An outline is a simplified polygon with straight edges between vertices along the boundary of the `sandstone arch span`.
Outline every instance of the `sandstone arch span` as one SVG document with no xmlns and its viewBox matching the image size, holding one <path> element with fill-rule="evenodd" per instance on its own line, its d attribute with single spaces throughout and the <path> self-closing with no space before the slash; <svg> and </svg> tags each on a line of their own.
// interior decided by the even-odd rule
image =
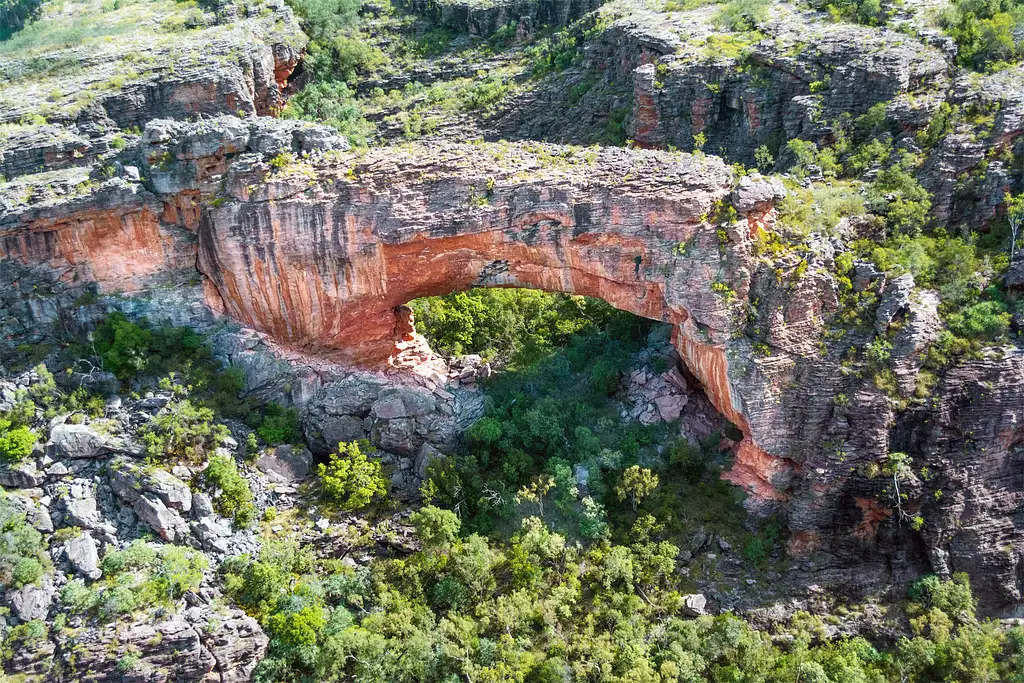
<svg viewBox="0 0 1024 683">
<path fill-rule="evenodd" d="M 673 324 L 676 346 L 719 410 L 747 433 L 735 471 L 737 480 L 769 500 L 783 496 L 761 474 L 785 466 L 754 445 L 743 398 L 733 387 L 726 350 L 742 323 L 742 304 L 750 284 L 750 237 L 772 220 L 775 186 L 747 179 L 737 191 L 734 177 L 721 160 L 668 153 L 565 148 L 536 145 L 466 145 L 444 149 L 413 147 L 397 151 L 336 154 L 315 168 L 302 163 L 265 176 L 266 166 L 228 175 L 225 200 L 204 211 L 199 232 L 199 269 L 207 276 L 210 305 L 288 345 L 323 353 L 344 362 L 382 368 L 394 349 L 396 307 L 412 299 L 479 286 L 518 286 L 597 297 L 634 314 Z M 741 214 L 727 234 L 712 218 L 729 201 Z M 745 474 L 745 461 L 756 465 L 756 476 Z"/>
</svg>

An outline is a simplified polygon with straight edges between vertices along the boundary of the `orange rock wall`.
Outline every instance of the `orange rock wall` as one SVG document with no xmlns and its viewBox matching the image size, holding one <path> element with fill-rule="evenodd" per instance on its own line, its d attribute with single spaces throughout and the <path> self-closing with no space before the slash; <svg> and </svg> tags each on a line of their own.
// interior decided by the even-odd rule
<svg viewBox="0 0 1024 683">
<path fill-rule="evenodd" d="M 27 228 L 0 238 L 0 259 L 14 259 L 26 264 L 45 263 L 63 272 L 63 279 L 68 283 L 95 282 L 103 293 L 137 293 L 161 275 L 194 264 L 195 246 L 183 241 L 179 235 L 162 225 L 154 207 L 139 204 L 108 209 L 91 208 L 71 212 L 58 218 L 42 218 L 32 221 Z"/>
</svg>

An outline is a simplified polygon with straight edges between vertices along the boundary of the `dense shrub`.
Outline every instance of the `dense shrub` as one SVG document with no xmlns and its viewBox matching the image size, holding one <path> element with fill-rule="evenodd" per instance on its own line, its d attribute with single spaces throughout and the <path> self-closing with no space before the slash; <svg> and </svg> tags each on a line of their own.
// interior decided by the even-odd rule
<svg viewBox="0 0 1024 683">
<path fill-rule="evenodd" d="M 214 415 L 212 409 L 196 406 L 190 400 L 173 401 L 163 408 L 141 431 L 142 439 L 147 456 L 161 462 L 201 462 L 214 452 L 214 451 L 230 433 L 224 425 L 214 423 Z"/>
<path fill-rule="evenodd" d="M 151 348 L 153 340 L 151 332 L 130 321 L 122 313 L 116 312 L 110 315 L 94 334 L 96 348 L 100 354 L 105 368 L 114 373 L 122 380 L 132 378 L 148 366 L 152 353 Z"/>
<path fill-rule="evenodd" d="M 225 581 L 229 594 L 260 621 L 271 638 L 268 654 L 256 670 L 255 681 L 361 681 L 370 682 L 472 680 L 556 681 L 569 680 L 817 682 L 976 681 L 1012 680 L 1023 671 L 1017 656 L 1024 634 L 1015 628 L 1004 634 L 991 623 L 977 621 L 966 577 L 958 575 L 951 583 L 929 578 L 915 585 L 907 611 L 915 634 L 882 651 L 861 637 L 828 637 L 823 619 L 800 611 L 770 634 L 760 631 L 733 614 L 684 619 L 675 562 L 679 547 L 658 538 L 660 527 L 651 517 L 639 518 L 625 544 L 602 543 L 583 550 L 532 517 L 523 520 L 507 544 L 473 534 L 460 538 L 456 515 L 428 507 L 412 516 L 425 547 L 401 559 L 378 560 L 367 569 L 353 570 L 315 559 L 294 545 L 266 543 L 257 560 L 241 557 L 224 562 Z M 764 549 L 752 547 L 750 552 L 762 559 Z"/>
<path fill-rule="evenodd" d="M 722 6 L 715 20 L 720 24 L 733 31 L 751 31 L 768 18 L 768 12 L 771 3 L 767 0 L 730 0 Z"/>
<path fill-rule="evenodd" d="M 385 498 L 388 491 L 388 482 L 383 476 L 380 463 L 377 459 L 369 460 L 366 455 L 373 455 L 375 451 L 366 440 L 357 442 L 339 443 L 338 452 L 331 454 L 327 464 L 318 464 L 317 469 L 325 496 L 344 510 L 355 510 L 365 507 L 375 499 Z"/>
<path fill-rule="evenodd" d="M 0 0 L 0 41 L 5 40 L 19 30 L 35 15 L 42 3 L 42 0 Z"/>
<path fill-rule="evenodd" d="M 0 497 L 0 583 L 6 588 L 15 588 L 38 581 L 50 565 L 42 540 L 42 534 L 26 522 L 25 515 L 17 510 L 5 497 Z"/>
<path fill-rule="evenodd" d="M 910 172 L 910 162 L 906 160 L 879 173 L 876 179 L 868 188 L 867 205 L 872 212 L 885 217 L 888 225 L 893 232 L 911 236 L 919 234 L 926 222 L 931 206 L 930 196 Z"/>
<path fill-rule="evenodd" d="M 219 514 L 233 519 L 236 526 L 243 528 L 250 527 L 255 518 L 255 509 L 252 492 L 248 482 L 239 472 L 235 459 L 226 455 L 218 455 L 213 457 L 203 475 L 204 484 L 209 490 L 220 493 L 213 498 L 214 507 Z"/>
<path fill-rule="evenodd" d="M 928 235 L 900 235 L 881 244 L 866 240 L 854 243 L 855 251 L 873 262 L 882 270 L 892 274 L 912 273 L 917 285 L 937 290 L 941 294 L 940 313 L 955 337 L 982 342 L 998 340 L 1007 333 L 1011 317 L 1008 309 L 999 292 L 990 285 L 995 279 L 1000 268 L 1005 267 L 1005 255 L 1001 253 L 993 256 L 979 247 L 976 241 L 950 236 L 941 228 Z M 952 341 L 945 345 L 949 351 L 956 346 Z"/>
<path fill-rule="evenodd" d="M 20 461 L 31 453 L 37 438 L 35 432 L 24 425 L 16 426 L 10 415 L 0 415 L 0 459 L 12 462 Z"/>
<path fill-rule="evenodd" d="M 267 444 L 274 445 L 285 443 L 295 443 L 300 442 L 302 438 L 299 428 L 299 414 L 295 408 L 286 408 L 272 401 L 263 408 L 261 412 L 256 414 L 259 419 L 257 431 L 260 436 Z"/>
<path fill-rule="evenodd" d="M 289 0 L 289 4 L 302 19 L 303 28 L 313 41 L 321 43 L 332 39 L 345 27 L 351 24 L 358 15 L 360 4 L 357 0 Z"/>
<path fill-rule="evenodd" d="M 953 0 L 942 18 L 942 24 L 948 34 L 956 41 L 958 48 L 958 61 L 962 65 L 979 70 L 989 70 L 999 68 L 1007 63 L 1019 61 L 1024 55 L 1024 42 L 1021 37 L 1021 28 L 1024 24 L 1024 7 L 1014 0 Z"/>
<path fill-rule="evenodd" d="M 282 117 L 313 121 L 332 126 L 356 145 L 365 145 L 374 127 L 366 121 L 352 91 L 343 81 L 324 81 L 311 83 L 289 100 L 288 105 L 282 113 Z"/>
<path fill-rule="evenodd" d="M 60 598 L 62 606 L 72 614 L 94 615 L 102 621 L 108 621 L 137 611 L 176 604 L 186 593 L 198 589 L 208 565 L 206 557 L 200 552 L 179 546 L 148 543 L 137 539 L 124 549 L 108 553 L 101 562 L 102 580 L 88 587 L 79 579 L 68 582 L 62 590 Z"/>
<path fill-rule="evenodd" d="M 410 303 L 417 319 L 417 330 L 426 336 L 436 350 L 457 355 L 469 353 L 481 354 L 501 364 L 509 363 L 513 366 L 527 365 L 558 347 L 565 346 L 576 334 L 606 326 L 627 326 L 633 322 L 633 316 L 618 312 L 603 301 L 525 289 L 475 289 L 443 296 L 416 300 Z"/>
</svg>

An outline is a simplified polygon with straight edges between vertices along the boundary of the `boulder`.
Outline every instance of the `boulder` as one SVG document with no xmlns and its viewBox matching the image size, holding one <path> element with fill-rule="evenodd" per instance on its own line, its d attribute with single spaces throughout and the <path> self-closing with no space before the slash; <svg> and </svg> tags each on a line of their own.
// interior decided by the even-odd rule
<svg viewBox="0 0 1024 683">
<path fill-rule="evenodd" d="M 232 534 L 231 524 L 229 520 L 210 515 L 194 521 L 190 525 L 194 536 L 199 539 L 204 550 L 220 554 L 226 554 L 229 549 L 227 540 Z"/>
<path fill-rule="evenodd" d="M 294 484 L 309 476 L 312 463 L 312 454 L 308 449 L 304 448 L 297 449 L 290 445 L 280 445 L 274 449 L 263 452 L 255 464 L 258 469 L 283 483 Z"/>
<path fill-rule="evenodd" d="M 97 457 L 103 453 L 106 439 L 87 425 L 61 424 L 53 427 L 47 447 L 47 453 L 56 458 L 81 459 Z"/>
<path fill-rule="evenodd" d="M 43 533 L 52 533 L 54 530 L 54 525 L 48 509 L 45 505 L 38 503 L 28 496 L 14 493 L 7 495 L 5 499 L 10 504 L 25 515 L 27 520 L 34 528 Z"/>
<path fill-rule="evenodd" d="M 192 506 L 192 494 L 187 484 L 165 470 L 157 469 L 152 469 L 145 472 L 143 483 L 143 489 L 157 495 L 168 508 L 188 513 Z"/>
<path fill-rule="evenodd" d="M 7 604 L 15 615 L 22 621 L 29 621 L 39 619 L 45 619 L 53 602 L 56 591 L 50 575 L 45 575 L 42 580 L 40 585 L 29 584 L 15 590 L 8 591 L 6 595 Z"/>
<path fill-rule="evenodd" d="M 887 283 L 876 311 L 876 321 L 875 326 L 876 332 L 883 334 L 895 317 L 908 307 L 915 284 L 913 276 L 908 273 L 891 280 Z"/>
<path fill-rule="evenodd" d="M 655 398 L 654 402 L 657 407 L 659 415 L 663 421 L 670 422 L 678 419 L 683 409 L 688 404 L 688 396 L 679 394 L 673 395 L 662 396 Z"/>
<path fill-rule="evenodd" d="M 101 523 L 101 520 L 94 489 L 90 483 L 77 480 L 71 484 L 64 499 L 64 507 L 66 517 L 64 521 L 65 525 L 75 526 L 92 529 Z"/>
<path fill-rule="evenodd" d="M 214 515 L 214 509 L 210 497 L 204 493 L 198 492 L 193 494 L 192 501 L 193 504 L 191 512 L 193 518 L 198 519 L 209 516 Z"/>
<path fill-rule="evenodd" d="M 371 440 L 374 445 L 386 451 L 407 455 L 415 453 L 425 441 L 417 432 L 417 425 L 416 420 L 409 418 L 398 418 L 387 420 L 381 420 L 375 423 L 371 432 Z"/>
<path fill-rule="evenodd" d="M 314 453 L 324 455 L 334 450 L 339 442 L 360 440 L 368 437 L 368 427 L 364 425 L 364 421 L 381 392 L 387 385 L 385 380 L 373 375 L 353 374 L 341 380 L 324 385 L 307 404 L 305 414 L 305 436 Z"/>
<path fill-rule="evenodd" d="M 772 208 L 776 202 L 785 199 L 786 191 L 781 182 L 776 178 L 766 179 L 757 174 L 742 177 L 732 194 L 732 204 L 738 213 L 744 214 L 754 211 L 762 211 Z"/>
<path fill-rule="evenodd" d="M 103 572 L 99 569 L 99 560 L 97 543 L 89 533 L 84 533 L 65 543 L 65 554 L 72 567 L 79 575 L 92 580 L 99 579 Z"/>
<path fill-rule="evenodd" d="M 370 414 L 375 421 L 408 418 L 423 418 L 436 411 L 437 403 L 433 395 L 429 392 L 423 390 L 400 387 L 391 389 L 381 392 L 380 397 L 371 407 Z"/>
<path fill-rule="evenodd" d="M 12 488 L 36 488 L 40 486 L 44 483 L 46 478 L 44 473 L 39 471 L 33 461 L 24 461 L 23 462 L 10 464 L 0 468 L 0 486 Z"/>
<path fill-rule="evenodd" d="M 683 596 L 683 613 L 688 616 L 695 617 L 701 616 L 705 614 L 707 601 L 705 596 L 701 594 L 690 594 Z"/>
<path fill-rule="evenodd" d="M 188 610 L 187 618 L 195 625 L 205 647 L 214 657 L 220 683 L 246 683 L 251 680 L 252 673 L 265 654 L 269 640 L 255 620 L 238 609 L 233 607 L 226 608 L 203 606 Z M 216 624 L 216 628 L 209 627 Z"/>
<path fill-rule="evenodd" d="M 406 455 L 413 455 L 421 448 L 438 408 L 438 402 L 432 393 L 425 390 L 400 387 L 381 392 L 380 397 L 373 404 L 370 411 L 371 429 L 370 433 L 373 444 L 386 451 Z"/>
<path fill-rule="evenodd" d="M 118 458 L 110 463 L 107 468 L 111 486 L 117 495 L 133 506 L 143 494 L 148 493 L 156 497 L 168 508 L 188 512 L 192 505 L 192 494 L 187 484 L 165 470 L 144 467 L 125 458 Z"/>
<path fill-rule="evenodd" d="M 173 543 L 177 543 L 186 539 L 189 534 L 189 528 L 180 515 L 176 511 L 169 509 L 157 496 L 147 493 L 140 496 L 134 505 L 134 510 L 140 520 L 147 524 L 164 540 Z"/>
<path fill-rule="evenodd" d="M 417 476 L 421 479 L 425 479 L 431 466 L 435 464 L 442 464 L 446 461 L 448 456 L 441 452 L 429 443 L 424 443 L 421 447 L 416 456 L 414 464 L 414 470 Z"/>
<path fill-rule="evenodd" d="M 64 389 L 74 390 L 82 387 L 91 393 L 106 397 L 116 394 L 120 388 L 120 382 L 114 373 L 100 370 L 87 373 L 82 372 L 60 373 L 54 377 Z"/>
</svg>

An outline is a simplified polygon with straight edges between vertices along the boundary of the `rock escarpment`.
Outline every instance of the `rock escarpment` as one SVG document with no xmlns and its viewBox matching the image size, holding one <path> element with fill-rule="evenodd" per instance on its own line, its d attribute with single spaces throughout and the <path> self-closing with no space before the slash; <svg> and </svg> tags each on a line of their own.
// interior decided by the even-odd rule
<svg viewBox="0 0 1024 683">
<path fill-rule="evenodd" d="M 1021 155 L 1023 70 L 1018 66 L 986 75 L 961 73 L 948 41 L 931 29 L 869 27 L 829 20 L 827 14 L 780 3 L 771 6 L 755 31 L 726 31 L 714 6 L 684 10 L 641 8 L 628 0 L 609 1 L 571 30 L 580 45 L 573 67 L 547 77 L 517 97 L 493 121 L 496 137 L 534 139 L 581 144 L 609 141 L 609 130 L 646 148 L 692 150 L 698 148 L 753 168 L 787 170 L 794 160 L 785 143 L 795 137 L 825 146 L 857 134 L 856 120 L 874 105 L 883 105 L 888 124 L 876 133 L 900 151 L 920 155 L 925 161 L 916 175 L 932 196 L 932 215 L 937 223 L 957 222 L 977 229 L 996 217 L 1004 190 L 1020 186 L 1011 169 L 1010 152 Z M 762 146 L 772 160 L 754 156 Z M 871 166 L 866 177 L 879 170 Z"/>
<path fill-rule="evenodd" d="M 286 347 L 371 367 L 404 366 L 402 355 L 420 353 L 404 335 L 394 309 L 413 298 L 477 286 L 526 286 L 600 297 L 625 310 L 674 325 L 678 352 L 720 412 L 745 431 L 727 478 L 748 491 L 750 506 L 784 515 L 798 572 L 853 591 L 926 572 L 968 571 L 986 603 L 995 609 L 1021 601 L 1021 494 L 1012 471 L 1024 436 L 1022 353 L 1010 346 L 949 369 L 925 399 L 914 394 L 923 354 L 940 329 L 934 294 L 871 272 L 854 286 L 882 301 L 872 335 L 853 332 L 842 342 L 822 334 L 840 303 L 834 261 L 859 234 L 852 223 L 838 240 L 813 237 L 805 255 L 761 253 L 759 239 L 773 230 L 774 205 L 783 195 L 774 181 L 736 176 L 717 158 L 615 148 L 592 150 L 537 143 L 425 145 L 356 152 L 328 128 L 259 118 L 279 106 L 303 41 L 286 6 L 271 3 L 269 16 L 239 21 L 238 8 L 228 3 L 209 13 L 199 48 L 223 57 L 210 69 L 159 51 L 161 67 L 111 86 L 87 108 L 54 111 L 44 124 L 21 119 L 41 106 L 40 89 L 23 80 L 0 112 L 16 129 L 1 153 L 8 181 L 0 192 L 0 302 L 4 350 L 41 341 L 47 324 L 82 331 L 112 308 L 201 327 L 222 313 Z M 1016 145 L 1021 130 L 1015 71 L 974 79 L 954 77 L 946 52 L 892 31 L 829 23 L 786 8 L 766 24 L 771 37 L 743 47 L 743 59 L 711 48 L 712 8 L 663 14 L 612 3 L 610 23 L 596 19 L 578 64 L 533 90 L 496 121 L 502 135 L 588 142 L 616 115 L 639 146 L 691 148 L 699 134 L 708 150 L 750 163 L 758 147 L 794 137 L 827 142 L 835 119 L 885 102 L 898 149 L 928 153 L 919 175 L 936 194 L 934 215 L 990 218 L 1009 179 L 1005 164 L 990 153 Z M 260 338 L 223 336 L 223 358 L 244 369 L 247 391 L 304 408 L 309 443 L 324 452 L 334 440 L 365 435 L 396 452 L 402 483 L 458 431 L 458 400 L 435 382 L 428 392 L 376 391 L 354 402 L 342 379 L 259 354 Z M 455 28 L 486 35 L 520 15 L 562 25 L 584 9 L 584 3 L 458 9 Z M 925 151 L 914 142 L 944 101 L 997 108 L 985 139 L 958 130 Z M 880 390 L 864 360 L 846 361 L 848 351 L 876 333 L 891 337 L 894 388 Z M 178 509 L 153 491 L 130 504 L 169 541 L 192 533 Z M 907 452 L 913 465 L 904 500 L 894 499 L 886 469 L 890 452 Z M 5 486 L 35 486 L 42 475 L 35 466 L 5 473 Z M 61 502 L 61 514 L 92 520 L 86 494 Z M 951 192 L 987 156 L 993 156 L 969 193 Z M 638 414 L 676 413 L 679 398 Z M 231 114 L 191 123 L 171 120 L 197 115 Z"/>
<path fill-rule="evenodd" d="M 82 217 L 131 195 L 164 230 L 177 230 L 198 260 L 204 284 L 188 289 L 190 305 L 221 311 L 285 345 L 344 361 L 382 368 L 402 342 L 394 308 L 413 298 L 476 286 L 525 286 L 597 296 L 623 309 L 675 325 L 675 346 L 718 410 L 746 433 L 727 478 L 748 490 L 750 506 L 785 515 L 791 534 L 790 549 L 817 579 L 865 591 L 890 578 L 907 579 L 923 571 L 967 571 L 992 607 L 1019 601 L 1018 556 L 1002 549 L 1022 533 L 1013 517 L 973 513 L 975 504 L 1013 511 L 1021 502 L 1010 471 L 1022 437 L 1021 353 L 1015 349 L 964 364 L 946 376 L 926 402 L 913 398 L 921 354 L 937 333 L 936 299 L 874 275 L 854 285 L 877 292 L 882 302 L 876 328 L 892 330 L 896 396 L 880 390 L 863 367 L 844 366 L 845 346 L 823 338 L 824 326 L 838 305 L 833 260 L 841 244 L 819 241 L 804 259 L 758 255 L 757 235 L 770 230 L 780 187 L 758 177 L 737 178 L 716 158 L 622 149 L 588 150 L 539 144 L 431 145 L 353 152 L 323 129 L 293 123 L 227 119 L 198 124 L 153 123 L 128 157 L 143 168 L 147 186 L 118 179 L 69 204 L 52 203 L 21 212 L 22 224 L 8 220 L 7 254 L 36 272 L 73 273 L 68 285 L 111 287 L 84 258 L 71 252 L 19 250 L 21 244 L 61 245 L 65 230 L 81 230 Z M 298 379 L 289 391 L 318 415 L 310 439 L 338 439 L 340 426 L 399 448 L 407 468 L 448 438 L 417 418 L 416 401 L 382 417 L 359 407 L 338 409 L 329 384 Z M 915 466 L 940 474 L 906 489 L 908 499 L 896 507 L 881 470 L 889 451 L 909 452 Z M 902 514 L 927 518 L 925 530 L 914 531 Z M 254 364 L 249 372 L 256 390 L 265 370 Z M 971 389 L 992 381 L 991 392 Z"/>
</svg>

